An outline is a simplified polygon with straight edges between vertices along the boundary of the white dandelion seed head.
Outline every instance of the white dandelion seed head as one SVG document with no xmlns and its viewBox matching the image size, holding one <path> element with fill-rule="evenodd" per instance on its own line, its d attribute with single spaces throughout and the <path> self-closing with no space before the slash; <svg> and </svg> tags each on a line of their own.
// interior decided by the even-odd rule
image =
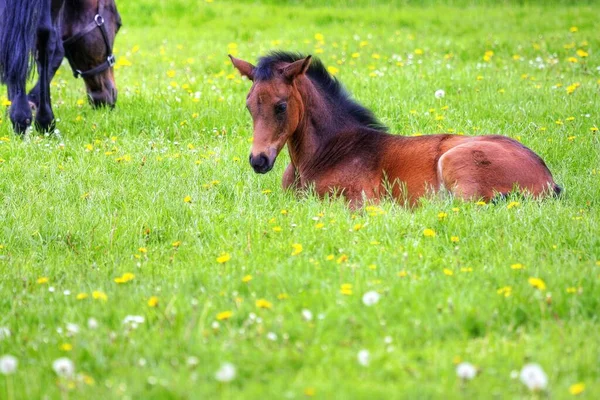
<svg viewBox="0 0 600 400">
<path fill-rule="evenodd" d="M 367 349 L 362 349 L 357 353 L 357 357 L 358 363 L 362 366 L 368 366 L 370 362 L 370 353 Z"/>
<path fill-rule="evenodd" d="M 217 381 L 227 383 L 225 382 L 230 382 L 235 378 L 236 374 L 236 369 L 234 365 L 232 364 L 227 362 L 222 364 L 215 374 L 215 378 Z"/>
<path fill-rule="evenodd" d="M 437 91 L 436 89 L 434 96 L 435 94 L 435 97 L 439 99 L 440 98 L 446 97 L 445 96 L 445 91 L 442 89 L 438 89 Z"/>
<path fill-rule="evenodd" d="M 6 327 L 2 326 L 1 328 L 0 326 L 0 341 L 11 337 L 11 332 L 8 327 Z"/>
<path fill-rule="evenodd" d="M 93 330 L 97 329 L 99 325 L 97 320 L 94 318 L 89 318 L 87 322 L 87 325 L 89 329 Z"/>
<path fill-rule="evenodd" d="M 63 357 L 57 359 L 53 362 L 52 367 L 55 372 L 58 376 L 65 377 L 71 377 L 74 375 L 75 369 L 74 363 L 69 358 Z"/>
<path fill-rule="evenodd" d="M 371 306 L 375 304 L 379 301 L 380 297 L 379 293 L 375 291 L 368 291 L 363 295 L 362 299 L 363 303 L 367 306 Z"/>
<path fill-rule="evenodd" d="M 18 361 L 15 356 L 9 355 L 3 355 L 0 359 L 0 373 L 4 375 L 8 375 L 13 374 L 16 370 L 18 365 Z"/>
<path fill-rule="evenodd" d="M 313 319 L 313 315 L 311 311 L 307 309 L 303 309 L 301 312 L 303 319 L 307 320 L 305 321 L 310 321 Z"/>
<path fill-rule="evenodd" d="M 79 327 L 77 324 L 71 323 L 67 323 L 66 325 L 66 329 L 67 333 L 71 336 L 76 335 L 78 332 L 79 334 Z"/>
<path fill-rule="evenodd" d="M 220 325 L 217 321 L 213 321 L 211 325 L 211 327 L 215 330 L 219 329 Z"/>
<path fill-rule="evenodd" d="M 198 365 L 199 364 L 199 360 L 197 357 L 193 356 L 189 356 L 186 362 L 189 367 L 194 367 Z"/>
<path fill-rule="evenodd" d="M 266 336 L 267 338 L 268 339 L 272 341 L 277 341 L 278 338 L 276 333 L 272 332 L 268 332 Z"/>
<path fill-rule="evenodd" d="M 543 370 L 539 364 L 531 363 L 523 366 L 523 367 L 520 373 L 520 378 L 521 382 L 527 386 L 531 391 L 538 391 L 546 389 L 548 383 L 548 379 L 546 374 Z"/>
<path fill-rule="evenodd" d="M 463 363 L 458 364 L 456 368 L 456 373 L 458 377 L 464 380 L 471 380 L 476 376 L 477 372 L 476 368 L 471 363 L 465 362 L 461 362 Z"/>
</svg>

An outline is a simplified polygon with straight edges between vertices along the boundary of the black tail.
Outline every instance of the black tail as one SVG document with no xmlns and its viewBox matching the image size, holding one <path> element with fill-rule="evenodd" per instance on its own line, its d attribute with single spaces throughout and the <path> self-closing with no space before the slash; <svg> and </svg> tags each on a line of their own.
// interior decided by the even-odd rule
<svg viewBox="0 0 600 400">
<path fill-rule="evenodd" d="M 0 27 L 0 81 L 3 83 L 13 83 L 21 81 L 26 78 L 31 69 L 33 58 L 33 53 L 36 43 L 36 33 L 43 7 L 43 2 L 48 0 L 1 0 L 2 4 Z"/>
</svg>

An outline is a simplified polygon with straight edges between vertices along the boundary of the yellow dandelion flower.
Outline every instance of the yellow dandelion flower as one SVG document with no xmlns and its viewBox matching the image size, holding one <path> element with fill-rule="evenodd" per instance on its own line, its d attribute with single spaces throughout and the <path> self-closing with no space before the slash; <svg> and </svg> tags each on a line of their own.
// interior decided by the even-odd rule
<svg viewBox="0 0 600 400">
<path fill-rule="evenodd" d="M 275 232 L 281 232 L 282 230 L 283 229 L 279 226 L 275 226 L 271 229 Z"/>
<path fill-rule="evenodd" d="M 107 296 L 104 292 L 100 291 L 93 291 L 92 294 L 93 299 L 105 301 L 107 301 Z"/>
<path fill-rule="evenodd" d="M 181 243 L 181 241 L 176 241 L 172 243 L 172 245 L 175 249 L 176 248 L 180 247 Z"/>
<path fill-rule="evenodd" d="M 501 295 L 505 297 L 510 297 L 512 293 L 512 287 L 508 286 L 504 286 L 506 287 L 502 287 L 497 290 L 497 294 Z"/>
<path fill-rule="evenodd" d="M 186 203 L 192 203 L 192 199 L 191 196 L 187 195 L 189 196 L 185 196 L 183 200 Z"/>
<path fill-rule="evenodd" d="M 293 248 L 291 255 L 294 256 L 298 255 L 303 251 L 303 247 L 302 245 L 298 243 L 294 243 L 293 245 L 292 243 L 292 250 Z"/>
<path fill-rule="evenodd" d="M 403 270 L 397 273 L 397 277 L 398 276 L 402 278 L 407 276 L 408 275 L 407 271 Z"/>
<path fill-rule="evenodd" d="M 339 68 L 333 66 L 329 66 L 328 65 L 327 70 L 330 74 L 334 76 L 338 74 L 339 72 Z"/>
<path fill-rule="evenodd" d="M 156 296 L 152 296 L 148 299 L 147 304 L 148 306 L 153 308 L 158 306 L 159 302 L 159 298 Z"/>
<path fill-rule="evenodd" d="M 515 263 L 510 266 L 511 269 L 516 270 L 524 269 L 526 267 L 520 263 Z"/>
<path fill-rule="evenodd" d="M 329 261 L 330 261 L 334 260 L 335 256 L 332 254 L 328 254 L 330 255 L 326 256 L 326 260 Z"/>
<path fill-rule="evenodd" d="M 450 237 L 451 242 L 456 243 L 458 243 L 460 240 L 458 236 L 451 236 L 451 239 Z"/>
<path fill-rule="evenodd" d="M 49 278 L 45 277 L 41 277 L 37 279 L 37 283 L 40 284 L 45 284 L 49 282 Z"/>
<path fill-rule="evenodd" d="M 231 318 L 233 316 L 233 312 L 228 310 L 226 311 L 220 312 L 216 315 L 216 319 L 219 321 L 227 320 Z"/>
<path fill-rule="evenodd" d="M 424 53 L 424 51 L 422 49 L 418 48 L 416 49 L 415 49 L 414 53 L 417 55 L 423 55 Z"/>
<path fill-rule="evenodd" d="M 530 277 L 528 280 L 529 284 L 533 287 L 537 289 L 542 291 L 546 289 L 546 285 L 544 281 L 542 279 L 533 277 Z"/>
<path fill-rule="evenodd" d="M 444 268 L 443 271 L 444 274 L 448 276 L 452 276 L 454 274 L 453 271 L 447 268 Z"/>
<path fill-rule="evenodd" d="M 570 63 L 578 63 L 578 59 L 575 57 L 570 57 L 566 59 L 568 60 L 567 61 Z"/>
<path fill-rule="evenodd" d="M 521 204 L 520 203 L 515 201 L 511 201 L 507 206 L 507 209 L 511 209 L 512 208 L 517 207 Z"/>
<path fill-rule="evenodd" d="M 473 268 L 471 267 L 461 267 L 460 270 L 460 272 L 465 273 L 469 273 L 473 271 Z"/>
<path fill-rule="evenodd" d="M 363 225 L 359 223 L 358 223 L 354 225 L 353 229 L 354 231 L 358 231 L 358 230 L 362 229 Z"/>
<path fill-rule="evenodd" d="M 251 281 L 253 279 L 252 275 L 247 275 L 243 277 L 242 280 L 243 283 L 247 283 Z"/>
<path fill-rule="evenodd" d="M 226 253 L 222 253 L 219 257 L 217 257 L 216 261 L 221 264 L 225 263 L 231 259 L 231 258 L 230 254 Z"/>
<path fill-rule="evenodd" d="M 353 285 L 348 283 L 345 283 L 341 285 L 340 293 L 344 295 L 352 295 L 352 289 Z"/>
<path fill-rule="evenodd" d="M 594 132 L 598 132 L 599 128 L 595 126 L 594 126 L 590 128 L 590 131 L 596 133 Z"/>
<path fill-rule="evenodd" d="M 276 297 L 280 300 L 284 300 L 289 298 L 289 295 L 285 293 L 281 293 Z"/>
<path fill-rule="evenodd" d="M 423 231 L 423 235 L 426 237 L 434 237 L 436 236 L 436 232 L 432 229 L 428 228 Z"/>
<path fill-rule="evenodd" d="M 585 384 L 580 382 L 570 386 L 569 389 L 570 394 L 574 395 L 578 395 L 584 392 L 585 390 Z"/>
<path fill-rule="evenodd" d="M 447 218 L 448 214 L 444 212 L 441 212 L 437 214 L 438 219 L 441 221 Z"/>
<path fill-rule="evenodd" d="M 132 273 L 125 273 L 120 277 L 118 277 L 114 279 L 115 282 L 119 284 L 126 283 L 134 279 L 135 277 L 136 276 Z"/>
<path fill-rule="evenodd" d="M 344 254 L 342 254 L 336 261 L 336 263 L 341 264 L 347 261 L 348 260 L 348 256 Z"/>
<path fill-rule="evenodd" d="M 172 70 L 168 70 L 166 73 L 169 78 L 173 78 L 176 74 L 176 71 Z"/>
<path fill-rule="evenodd" d="M 64 343 L 60 345 L 60 350 L 67 352 L 71 351 L 73 348 L 72 344 L 68 343 Z"/>
<path fill-rule="evenodd" d="M 79 300 L 83 300 L 88 298 L 90 296 L 86 293 L 82 292 L 83 293 L 79 293 L 76 295 L 76 299 Z"/>
<path fill-rule="evenodd" d="M 573 26 L 571 27 L 570 27 L 569 31 L 572 33 L 578 32 L 578 28 L 577 26 Z"/>
<path fill-rule="evenodd" d="M 271 309 L 272 307 L 272 303 L 265 299 L 257 299 L 255 303 L 255 304 L 257 308 L 266 309 Z"/>
</svg>

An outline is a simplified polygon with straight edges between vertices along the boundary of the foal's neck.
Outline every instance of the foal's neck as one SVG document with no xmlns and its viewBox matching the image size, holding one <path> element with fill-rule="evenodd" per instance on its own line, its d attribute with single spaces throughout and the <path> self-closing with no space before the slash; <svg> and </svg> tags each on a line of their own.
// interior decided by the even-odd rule
<svg viewBox="0 0 600 400">
<path fill-rule="evenodd" d="M 299 125 L 288 141 L 288 146 L 291 162 L 302 177 L 304 171 L 308 169 L 314 160 L 317 151 L 326 141 L 350 128 L 352 125 L 351 121 L 340 118 L 339 114 L 332 103 L 328 101 L 308 77 L 303 76 L 298 79 L 297 86 L 299 92 L 302 99 L 303 107 L 302 114 Z"/>
</svg>

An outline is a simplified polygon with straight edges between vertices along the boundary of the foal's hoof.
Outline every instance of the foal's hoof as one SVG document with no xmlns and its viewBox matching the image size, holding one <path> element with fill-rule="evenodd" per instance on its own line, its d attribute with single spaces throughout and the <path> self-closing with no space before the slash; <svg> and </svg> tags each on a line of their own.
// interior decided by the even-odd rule
<svg viewBox="0 0 600 400">
<path fill-rule="evenodd" d="M 36 118 L 35 123 L 35 127 L 37 131 L 44 132 L 50 132 L 54 131 L 55 127 L 55 121 L 53 117 L 46 118 L 42 117 L 40 118 Z"/>
</svg>

